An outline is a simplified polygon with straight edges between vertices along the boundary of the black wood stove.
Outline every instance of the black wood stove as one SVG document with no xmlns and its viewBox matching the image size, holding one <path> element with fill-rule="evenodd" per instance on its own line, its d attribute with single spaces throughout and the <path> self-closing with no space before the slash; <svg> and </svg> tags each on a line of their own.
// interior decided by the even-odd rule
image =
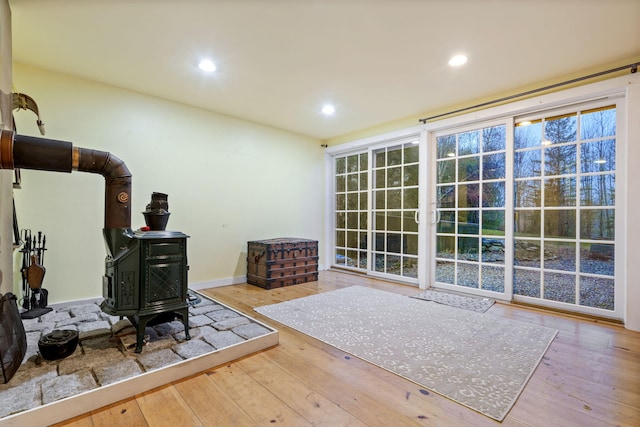
<svg viewBox="0 0 640 427">
<path fill-rule="evenodd" d="M 149 231 L 131 231 L 131 188 L 132 176 L 124 162 L 109 152 L 77 147 L 70 142 L 19 135 L 12 131 L 0 130 L 0 169 L 27 169 L 70 173 L 74 171 L 101 174 L 105 179 L 105 211 L 103 232 L 107 253 L 103 286 L 103 297 L 102 310 L 109 314 L 129 318 L 137 330 L 136 353 L 142 350 L 145 326 L 156 318 L 168 319 L 173 312 L 181 317 L 184 324 L 186 338 L 190 339 L 188 324 L 186 234 L 163 231 L 169 215 L 165 193 L 152 193 L 152 200 L 144 213 Z"/>
<path fill-rule="evenodd" d="M 186 235 L 180 232 L 170 231 L 136 231 L 129 239 L 124 249 L 114 256 L 108 255 L 106 261 L 106 272 L 103 278 L 103 294 L 104 300 L 101 305 L 102 311 L 115 316 L 126 316 L 136 328 L 136 352 L 141 352 L 144 341 L 144 334 L 147 324 L 157 318 L 166 318 L 174 313 L 180 317 L 184 323 L 186 338 L 190 339 L 188 320 L 187 285 L 187 273 L 188 269 Z"/>
</svg>

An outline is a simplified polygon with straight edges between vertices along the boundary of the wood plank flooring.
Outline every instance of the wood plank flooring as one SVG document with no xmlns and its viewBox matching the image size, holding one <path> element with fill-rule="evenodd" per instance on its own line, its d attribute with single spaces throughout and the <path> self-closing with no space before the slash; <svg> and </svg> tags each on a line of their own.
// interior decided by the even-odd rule
<svg viewBox="0 0 640 427">
<path fill-rule="evenodd" d="M 245 284 L 209 289 L 204 293 L 279 330 L 281 342 L 278 346 L 165 386 L 62 423 L 57 426 L 250 426 L 271 425 L 294 426 L 572 426 L 640 426 L 640 333 L 629 331 L 618 325 L 497 302 L 486 314 L 554 328 L 560 332 L 513 408 L 502 424 L 375 366 L 275 322 L 253 311 L 254 307 L 280 302 L 357 284 L 406 295 L 416 295 L 418 288 L 340 272 L 326 271 L 320 273 L 319 281 L 272 290 L 267 290 Z"/>
</svg>

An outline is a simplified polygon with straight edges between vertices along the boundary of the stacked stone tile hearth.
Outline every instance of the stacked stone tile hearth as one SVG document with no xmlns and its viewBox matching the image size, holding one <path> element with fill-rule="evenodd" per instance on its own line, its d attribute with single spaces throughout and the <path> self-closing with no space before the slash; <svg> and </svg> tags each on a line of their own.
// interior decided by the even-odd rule
<svg viewBox="0 0 640 427">
<path fill-rule="evenodd" d="M 71 304 L 57 309 L 38 318 L 23 321 L 27 335 L 28 344 L 27 353 L 20 368 L 9 383 L 0 385 L 0 418 L 27 410 L 87 391 L 208 353 L 269 333 L 268 329 L 237 312 L 202 296 L 199 302 L 189 308 L 189 321 L 191 340 L 185 340 L 184 325 L 179 319 L 146 327 L 145 334 L 147 343 L 141 353 L 135 353 L 136 330 L 127 319 L 107 315 L 101 311 L 99 303 Z M 38 340 L 55 329 L 71 329 L 79 331 L 79 344 L 75 352 L 69 357 L 55 361 L 44 360 L 38 352 Z"/>
</svg>

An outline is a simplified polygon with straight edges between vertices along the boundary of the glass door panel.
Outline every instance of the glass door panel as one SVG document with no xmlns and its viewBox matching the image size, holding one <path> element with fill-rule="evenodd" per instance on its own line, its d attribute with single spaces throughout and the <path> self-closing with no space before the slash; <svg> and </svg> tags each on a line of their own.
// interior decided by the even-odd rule
<svg viewBox="0 0 640 427">
<path fill-rule="evenodd" d="M 514 298 L 543 300 L 555 304 L 568 304 L 581 307 L 582 312 L 597 309 L 616 311 L 614 282 L 615 252 L 614 229 L 615 215 L 616 109 L 614 105 L 518 123 L 514 130 L 514 190 L 515 194 L 514 287 Z"/>
<path fill-rule="evenodd" d="M 368 250 L 368 163 L 368 153 L 364 152 L 334 158 L 335 194 L 335 254 L 334 265 L 360 270 L 367 270 Z"/>
<path fill-rule="evenodd" d="M 372 155 L 372 195 L 373 199 L 372 214 L 373 262 L 370 270 L 377 275 L 399 276 L 410 282 L 417 283 L 418 271 L 418 224 L 419 146 L 411 142 L 373 150 Z"/>
<path fill-rule="evenodd" d="M 473 130 L 436 136 L 436 213 L 435 236 L 435 280 L 437 285 L 505 293 L 505 256 L 506 238 L 505 221 L 507 197 L 506 180 L 506 126 L 502 124 Z"/>
</svg>

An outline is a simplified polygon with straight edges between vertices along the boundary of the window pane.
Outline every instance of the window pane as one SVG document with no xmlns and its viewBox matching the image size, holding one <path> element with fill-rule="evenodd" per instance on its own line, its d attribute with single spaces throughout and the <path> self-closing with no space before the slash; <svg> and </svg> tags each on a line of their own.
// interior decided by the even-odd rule
<svg viewBox="0 0 640 427">
<path fill-rule="evenodd" d="M 375 170 L 375 188 L 386 188 L 386 170 L 384 169 L 379 169 Z"/>
<path fill-rule="evenodd" d="M 455 135 L 448 135 L 446 136 L 442 136 L 437 138 L 437 158 L 441 159 L 454 156 L 456 155 L 456 146 Z"/>
<path fill-rule="evenodd" d="M 584 239 L 605 240 L 615 240 L 615 209 L 585 209 L 580 212 L 581 229 L 580 232 L 580 238 Z"/>
<path fill-rule="evenodd" d="M 401 201 L 402 194 L 402 190 L 397 189 L 399 190 L 388 190 L 387 193 L 387 204 L 386 208 L 389 209 L 400 209 L 402 205 L 402 199 Z"/>
<path fill-rule="evenodd" d="M 541 173 L 541 150 L 528 150 L 530 151 L 516 152 L 514 158 L 514 178 L 540 177 Z"/>
<path fill-rule="evenodd" d="M 567 145 L 569 146 L 549 147 L 545 149 L 545 174 L 549 176 L 554 175 L 561 175 L 575 173 L 576 171 L 576 145 Z"/>
<path fill-rule="evenodd" d="M 481 289 L 497 292 L 504 292 L 504 268 L 500 267 L 490 266 L 482 266 L 482 282 Z"/>
<path fill-rule="evenodd" d="M 477 130 L 468 132 L 458 134 L 458 156 L 462 156 L 472 154 L 478 154 L 480 150 L 480 132 Z"/>
<path fill-rule="evenodd" d="M 447 183 L 454 182 L 456 177 L 455 174 L 455 159 L 452 160 L 438 161 L 437 166 L 437 183 Z"/>
<path fill-rule="evenodd" d="M 529 211 L 517 210 L 515 213 L 514 229 L 515 227 L 515 236 L 522 237 L 541 237 L 541 211 L 537 210 L 533 211 Z"/>
<path fill-rule="evenodd" d="M 401 186 L 402 182 L 401 177 L 402 172 L 402 168 L 400 167 L 392 167 L 394 168 L 389 168 L 387 171 L 387 187 L 396 187 Z"/>
<path fill-rule="evenodd" d="M 581 245 L 580 258 L 580 272 L 585 273 L 614 276 L 615 271 L 615 247 L 613 244 L 599 243 L 584 243 Z"/>
<path fill-rule="evenodd" d="M 346 195 L 343 193 L 338 193 L 340 194 L 336 194 L 336 210 L 345 210 L 346 208 Z"/>
<path fill-rule="evenodd" d="M 485 235 L 500 236 L 504 236 L 505 232 L 505 210 L 496 210 L 494 211 L 483 211 L 482 218 L 482 234 Z"/>
<path fill-rule="evenodd" d="M 418 268 L 418 259 L 413 257 L 402 257 L 402 263 L 403 261 L 402 270 L 402 275 L 406 277 L 417 278 Z"/>
<path fill-rule="evenodd" d="M 344 247 L 346 244 L 346 233 L 343 231 L 340 230 L 336 231 L 336 245 L 342 247 Z"/>
<path fill-rule="evenodd" d="M 544 263 L 544 267 L 548 269 L 568 271 L 576 271 L 576 246 L 575 242 L 564 242 L 544 241 L 544 254 L 545 258 Z"/>
<path fill-rule="evenodd" d="M 360 215 L 360 220 L 359 225 L 360 223 L 360 230 L 367 230 L 368 226 L 367 214 L 366 212 L 362 212 L 358 215 Z"/>
<path fill-rule="evenodd" d="M 359 201 L 360 199 L 359 208 L 361 210 L 367 210 L 368 208 L 368 195 L 366 191 L 362 191 L 358 194 L 360 195 Z"/>
<path fill-rule="evenodd" d="M 345 181 L 345 176 L 343 175 L 338 175 L 340 176 L 336 176 L 336 192 L 344 192 L 346 188 Z"/>
<path fill-rule="evenodd" d="M 405 210 L 403 213 L 403 219 L 404 217 L 403 226 L 403 231 L 408 232 L 418 232 L 418 225 L 415 221 L 416 210 Z"/>
<path fill-rule="evenodd" d="M 506 202 L 505 195 L 505 184 L 504 180 L 499 182 L 494 182 L 484 183 L 482 186 L 483 191 L 482 200 L 482 207 L 504 207 Z"/>
<path fill-rule="evenodd" d="M 576 178 L 554 178 L 545 180 L 545 206 L 575 206 L 576 202 Z"/>
<path fill-rule="evenodd" d="M 504 239 L 494 239 L 482 238 L 482 261 L 486 262 L 504 264 L 504 259 L 505 243 Z"/>
<path fill-rule="evenodd" d="M 493 126 L 495 127 L 486 128 L 482 130 L 483 144 L 483 152 L 488 152 L 493 151 L 504 150 L 506 147 L 506 125 Z"/>
<path fill-rule="evenodd" d="M 556 118 L 548 119 L 545 123 L 545 135 L 546 139 L 554 143 L 559 143 L 575 141 L 576 139 L 576 124 L 577 114 L 572 114 Z"/>
<path fill-rule="evenodd" d="M 462 158 L 458 159 L 458 182 L 467 181 L 477 181 L 479 178 L 480 167 L 479 163 L 480 159 L 479 156 L 472 156 L 474 157 Z"/>
<path fill-rule="evenodd" d="M 440 258 L 448 258 L 453 259 L 455 251 L 455 236 L 437 236 L 436 239 L 437 251 L 436 256 Z"/>
<path fill-rule="evenodd" d="M 399 211 L 391 211 L 387 213 L 387 230 L 392 231 L 401 231 L 401 212 Z"/>
<path fill-rule="evenodd" d="M 387 236 L 387 246 L 386 251 L 388 252 L 397 253 L 401 253 L 402 235 L 400 234 L 392 233 L 388 233 Z M 399 260 L 398 258 L 398 262 L 399 264 Z"/>
<path fill-rule="evenodd" d="M 383 150 L 379 150 L 374 153 L 375 165 L 376 168 L 380 168 L 385 166 L 386 164 L 386 153 L 384 149 Z"/>
<path fill-rule="evenodd" d="M 451 186 L 448 185 L 444 186 L 437 186 L 437 208 L 455 208 L 455 186 L 451 185 Z"/>
<path fill-rule="evenodd" d="M 358 160 L 359 156 L 357 155 L 351 155 L 347 157 L 347 172 L 355 172 L 359 171 L 359 164 Z"/>
<path fill-rule="evenodd" d="M 440 220 L 437 224 L 437 233 L 455 233 L 455 211 L 439 211 Z"/>
<path fill-rule="evenodd" d="M 480 184 L 470 184 L 466 185 L 460 185 L 458 188 L 458 208 L 476 208 L 480 206 Z"/>
<path fill-rule="evenodd" d="M 518 266 L 537 267 L 541 267 L 541 245 L 539 241 L 515 239 L 515 243 L 514 264 Z"/>
<path fill-rule="evenodd" d="M 546 272 L 544 276 L 544 299 L 569 303 L 575 303 L 576 295 L 576 277 L 572 275 L 557 273 L 550 273 Z"/>
<path fill-rule="evenodd" d="M 505 177 L 505 154 L 503 153 L 496 154 L 486 155 L 482 157 L 483 165 L 483 179 L 501 179 Z"/>
<path fill-rule="evenodd" d="M 523 181 L 515 181 L 515 198 L 514 202 L 516 207 L 540 207 L 541 187 L 541 180 L 527 180 Z"/>
<path fill-rule="evenodd" d="M 357 210 L 359 205 L 358 194 L 359 193 L 347 193 L 347 210 Z"/>
<path fill-rule="evenodd" d="M 345 221 L 345 213 L 343 212 L 337 212 L 336 215 L 336 228 L 339 228 L 344 229 L 345 227 L 346 222 Z"/>
<path fill-rule="evenodd" d="M 359 190 L 359 175 L 357 174 L 348 174 L 347 177 L 347 191 L 355 191 Z"/>
<path fill-rule="evenodd" d="M 457 285 L 474 288 L 479 288 L 479 268 L 478 264 L 458 263 Z"/>
<path fill-rule="evenodd" d="M 546 210 L 544 216 L 544 229 L 545 237 L 554 238 L 576 238 L 576 214 L 575 210 Z"/>
<path fill-rule="evenodd" d="M 383 233 L 374 233 L 375 246 L 374 249 L 376 251 L 384 251 L 385 249 L 385 234 Z"/>
<path fill-rule="evenodd" d="M 580 305 L 610 310 L 614 310 L 614 285 L 615 283 L 613 279 L 580 276 Z"/>
<path fill-rule="evenodd" d="M 403 204 L 403 208 L 408 209 L 414 209 L 418 207 L 418 188 L 411 188 L 409 189 L 405 189 L 404 191 Z"/>
<path fill-rule="evenodd" d="M 346 246 L 349 248 L 358 248 L 358 232 L 354 231 L 348 231 L 347 234 L 347 239 Z"/>
<path fill-rule="evenodd" d="M 347 212 L 347 216 L 346 227 L 344 228 L 354 229 L 358 229 L 358 220 L 359 214 L 356 212 Z"/>
<path fill-rule="evenodd" d="M 581 139 L 590 139 L 599 138 L 616 135 L 616 108 L 608 108 L 606 109 L 600 109 L 590 112 L 583 112 L 581 116 Z"/>
<path fill-rule="evenodd" d="M 615 170 L 616 156 L 614 139 L 585 143 L 581 144 L 581 169 L 583 173 L 594 172 L 611 171 Z"/>
<path fill-rule="evenodd" d="M 458 211 L 458 234 L 479 234 L 479 210 L 475 210 L 471 211 Z"/>
<path fill-rule="evenodd" d="M 416 144 L 409 144 L 405 146 L 404 151 L 404 162 L 405 164 L 410 163 L 415 163 L 419 162 L 419 146 Z"/>
<path fill-rule="evenodd" d="M 386 229 L 385 218 L 385 214 L 381 212 L 376 212 L 375 217 L 375 230 L 384 230 Z M 378 249 L 381 250 L 383 249 Z"/>
<path fill-rule="evenodd" d="M 475 237 L 458 237 L 458 256 L 457 258 L 461 260 L 478 261 L 479 249 L 479 238 Z"/>
<path fill-rule="evenodd" d="M 455 264 L 451 262 L 441 261 L 436 261 L 436 281 L 442 283 L 454 284 L 455 280 Z"/>
<path fill-rule="evenodd" d="M 403 182 L 405 186 L 409 186 L 418 185 L 418 165 L 411 165 L 409 166 L 405 166 L 404 169 L 404 177 Z"/>
<path fill-rule="evenodd" d="M 367 153 L 363 153 L 361 154 L 360 155 L 360 171 L 367 171 L 368 169 L 368 155 Z"/>
<path fill-rule="evenodd" d="M 459 190 L 458 197 L 458 208 L 468 208 L 479 207 L 479 184 L 469 184 L 467 185 L 459 185 L 458 190 Z"/>
<path fill-rule="evenodd" d="M 403 253 L 405 254 L 414 255 L 418 255 L 418 236 L 414 234 L 404 234 Z"/>
<path fill-rule="evenodd" d="M 536 147 L 541 145 L 541 139 L 542 131 L 541 133 L 542 125 L 541 121 L 537 121 L 529 125 L 519 125 L 515 127 L 514 132 L 514 145 L 515 149 L 520 149 L 532 147 Z"/>
<path fill-rule="evenodd" d="M 346 263 L 346 259 L 345 250 L 343 249 L 337 249 L 336 252 L 336 256 L 335 263 L 341 265 L 345 265 Z"/>
<path fill-rule="evenodd" d="M 541 296 L 540 277 L 540 272 L 536 270 L 527 270 L 516 268 L 514 270 L 514 294 L 539 298 Z"/>
<path fill-rule="evenodd" d="M 367 172 L 363 172 L 361 173 L 360 174 L 360 190 L 367 190 L 368 188 L 368 174 Z"/>
<path fill-rule="evenodd" d="M 336 174 L 343 174 L 346 172 L 345 165 L 345 158 L 343 157 L 339 158 L 336 158 L 335 160 L 336 170 Z"/>
<path fill-rule="evenodd" d="M 398 165 L 402 164 L 402 152 L 401 148 L 397 148 L 389 149 L 387 153 L 387 166 L 391 166 Z"/>
<path fill-rule="evenodd" d="M 583 176 L 581 179 L 581 204 L 584 206 L 615 206 L 615 175 L 611 174 L 605 174 L 603 175 L 595 175 Z"/>
</svg>

